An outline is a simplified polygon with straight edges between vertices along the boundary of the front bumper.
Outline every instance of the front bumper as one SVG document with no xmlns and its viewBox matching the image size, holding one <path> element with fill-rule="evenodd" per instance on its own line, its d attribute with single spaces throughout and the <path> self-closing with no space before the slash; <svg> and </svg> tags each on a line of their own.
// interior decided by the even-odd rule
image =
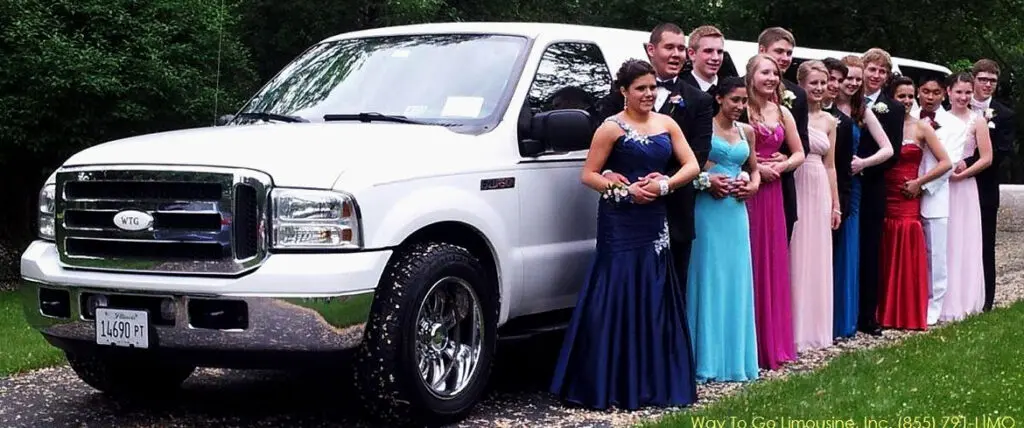
<svg viewBox="0 0 1024 428">
<path fill-rule="evenodd" d="M 27 321 L 55 346 L 71 351 L 85 347 L 96 350 L 96 332 L 90 296 L 99 295 L 106 297 L 107 307 L 148 311 L 149 349 L 112 349 L 117 352 L 144 352 L 164 354 L 219 366 L 245 366 L 256 361 L 261 354 L 277 356 L 316 354 L 332 355 L 353 350 L 361 343 L 376 284 L 391 252 L 339 254 L 300 254 L 274 255 L 259 270 L 235 279 L 123 274 L 69 270 L 59 266 L 53 244 L 36 242 L 26 251 L 22 259 L 21 295 Z"/>
</svg>

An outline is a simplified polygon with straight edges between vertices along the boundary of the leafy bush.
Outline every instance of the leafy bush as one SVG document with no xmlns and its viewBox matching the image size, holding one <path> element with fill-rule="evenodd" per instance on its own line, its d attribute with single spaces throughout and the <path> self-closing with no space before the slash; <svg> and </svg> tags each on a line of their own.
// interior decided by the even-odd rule
<svg viewBox="0 0 1024 428">
<path fill-rule="evenodd" d="M 210 125 L 219 114 L 234 111 L 255 88 L 257 80 L 247 49 L 240 41 L 238 0 L 0 0 L 0 112 L 0 202 L 0 248 L 0 280 L 18 277 L 17 260 L 33 234 L 35 197 L 43 179 L 70 154 L 92 145 L 122 137 L 186 127 Z"/>
<path fill-rule="evenodd" d="M 0 70 L 0 144 L 0 162 L 6 163 L 5 154 L 16 153 L 44 154 L 56 152 L 63 156 L 97 143 L 131 135 L 212 123 L 218 112 L 234 109 L 255 84 L 254 68 L 238 36 L 238 21 L 234 4 L 205 0 L 8 0 L 0 3 L 0 51 L 5 61 Z"/>
</svg>

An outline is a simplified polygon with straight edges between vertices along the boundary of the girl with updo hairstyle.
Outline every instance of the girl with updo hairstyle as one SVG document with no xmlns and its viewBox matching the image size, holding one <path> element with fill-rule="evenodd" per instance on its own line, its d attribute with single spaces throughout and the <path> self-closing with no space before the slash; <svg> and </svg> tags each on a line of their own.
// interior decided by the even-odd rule
<svg viewBox="0 0 1024 428">
<path fill-rule="evenodd" d="M 555 370 L 550 391 L 564 401 L 596 409 L 618 408 L 632 410 L 647 406 L 688 406 L 696 401 L 696 386 L 692 373 L 691 346 L 682 288 L 676 275 L 671 252 L 664 196 L 689 183 L 699 172 L 695 157 L 678 125 L 671 117 L 652 111 L 656 93 L 654 68 L 646 61 L 630 60 L 624 63 L 616 75 L 616 86 L 625 100 L 623 110 L 605 120 L 596 130 L 581 175 L 581 182 L 598 193 L 597 246 L 589 273 L 581 287 Z M 636 181 L 625 184 L 603 177 L 600 171 L 608 168 Z M 669 161 L 674 157 L 683 166 L 672 175 L 666 176 Z"/>
<path fill-rule="evenodd" d="M 755 133 L 752 127 L 738 121 L 747 107 L 748 91 L 744 81 L 736 76 L 720 80 L 712 94 L 718 106 L 714 119 L 710 153 L 700 180 L 725 180 L 723 188 L 706 187 L 697 193 L 694 209 L 695 236 L 690 257 L 687 284 L 687 308 L 698 382 L 715 381 L 720 382 L 756 380 L 759 376 L 754 301 L 754 286 L 748 213 L 745 202 L 759 190 L 760 182 L 756 153 L 754 149 Z"/>
<path fill-rule="evenodd" d="M 963 146 L 961 159 L 953 159 L 953 172 L 949 184 L 949 199 L 950 209 L 948 217 L 947 258 L 947 289 L 939 319 L 943 321 L 956 321 L 983 310 L 985 296 L 983 262 L 983 251 L 980 201 L 975 176 L 990 165 L 993 157 L 988 118 L 972 110 L 970 104 L 973 94 L 973 75 L 967 71 L 952 75 L 947 88 L 947 98 L 951 106 L 949 112 L 954 117 L 943 123 L 944 137 L 952 147 Z M 968 168 L 965 164 L 965 159 L 973 154 L 977 148 L 981 158 Z"/>
</svg>

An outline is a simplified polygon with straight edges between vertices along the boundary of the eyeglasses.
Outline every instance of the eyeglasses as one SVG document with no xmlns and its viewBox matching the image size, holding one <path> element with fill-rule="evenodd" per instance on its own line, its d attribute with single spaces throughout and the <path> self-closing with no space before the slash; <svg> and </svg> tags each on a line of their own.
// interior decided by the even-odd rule
<svg viewBox="0 0 1024 428">
<path fill-rule="evenodd" d="M 998 79 L 994 78 L 986 77 L 977 77 L 976 79 L 981 83 L 985 83 L 994 85 L 998 83 Z"/>
</svg>

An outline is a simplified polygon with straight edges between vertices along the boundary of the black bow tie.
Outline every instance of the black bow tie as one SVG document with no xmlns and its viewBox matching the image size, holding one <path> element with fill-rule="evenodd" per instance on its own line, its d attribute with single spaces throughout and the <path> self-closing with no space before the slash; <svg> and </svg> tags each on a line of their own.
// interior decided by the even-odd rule
<svg viewBox="0 0 1024 428">
<path fill-rule="evenodd" d="M 671 79 L 673 80 L 657 80 L 656 82 L 657 86 L 662 87 L 668 88 L 670 89 L 675 83 L 675 79 Z"/>
<path fill-rule="evenodd" d="M 711 94 L 716 95 L 717 85 L 715 84 L 713 84 L 709 86 L 706 92 L 709 94 Z"/>
</svg>

